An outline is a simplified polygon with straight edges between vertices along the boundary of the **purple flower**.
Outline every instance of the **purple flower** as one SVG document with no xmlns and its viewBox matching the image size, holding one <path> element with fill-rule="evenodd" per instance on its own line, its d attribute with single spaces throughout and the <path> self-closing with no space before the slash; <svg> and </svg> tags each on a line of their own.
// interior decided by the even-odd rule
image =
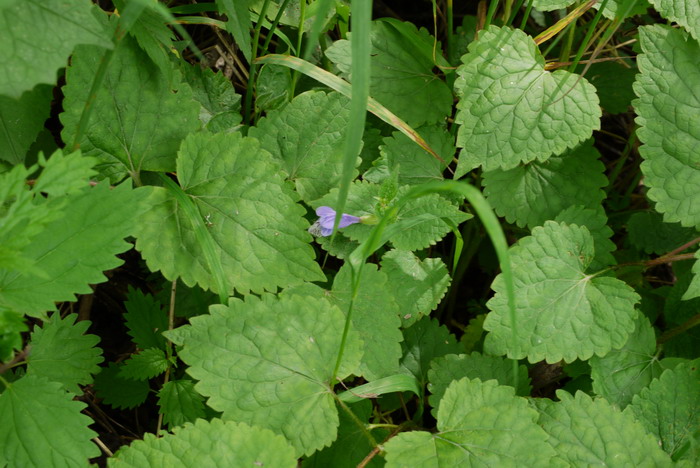
<svg viewBox="0 0 700 468">
<path fill-rule="evenodd" d="M 321 206 L 316 210 L 316 214 L 319 216 L 319 220 L 317 221 L 309 228 L 309 232 L 314 233 L 318 232 L 315 228 L 320 228 L 320 235 L 325 237 L 330 235 L 333 231 L 333 228 L 336 216 L 336 211 L 327 206 Z M 361 218 L 347 214 L 343 214 L 339 222 L 339 228 L 343 228 L 361 221 Z"/>
</svg>

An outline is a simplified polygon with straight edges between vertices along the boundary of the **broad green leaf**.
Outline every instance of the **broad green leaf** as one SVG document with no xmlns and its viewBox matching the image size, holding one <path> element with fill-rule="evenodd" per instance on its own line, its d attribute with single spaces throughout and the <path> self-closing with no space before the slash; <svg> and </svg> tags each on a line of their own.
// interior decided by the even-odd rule
<svg viewBox="0 0 700 468">
<path fill-rule="evenodd" d="M 402 344 L 403 355 L 400 363 L 402 372 L 416 377 L 422 390 L 426 384 L 428 372 L 433 359 L 450 354 L 456 354 L 460 352 L 460 348 L 454 336 L 450 334 L 446 327 L 439 324 L 436 320 L 425 317 L 404 331 L 404 340 Z"/>
<path fill-rule="evenodd" d="M 601 106 L 605 111 L 611 114 L 618 114 L 627 112 L 631 103 L 635 96 L 633 89 L 633 84 L 638 71 L 636 67 L 624 66 L 620 63 L 616 62 L 602 62 L 592 64 L 586 74 L 586 76 L 597 91 Z M 637 0 L 639 3 L 646 2 L 646 0 Z M 609 5 L 614 2 L 612 0 L 607 4 Z"/>
<path fill-rule="evenodd" d="M 611 238 L 614 234 L 612 230 L 607 224 L 608 219 L 602 206 L 599 204 L 592 208 L 585 208 L 580 205 L 571 206 L 558 214 L 553 220 L 559 223 L 574 224 L 581 226 L 585 226 L 593 238 L 594 252 L 594 257 L 588 267 L 588 271 L 594 272 L 617 263 L 611 252 L 616 249 L 616 245 L 612 242 Z"/>
<path fill-rule="evenodd" d="M 93 375 L 100 371 L 98 364 L 103 361 L 100 348 L 95 345 L 100 341 L 97 336 L 85 333 L 90 325 L 90 321 L 80 321 L 76 323 L 77 314 L 71 314 L 62 319 L 58 313 L 54 313 L 50 321 L 45 322 L 41 328 L 35 328 L 30 337 L 31 347 L 31 352 L 28 357 L 27 374 L 39 376 L 61 384 L 67 390 L 78 395 L 83 393 L 78 385 L 86 385 L 92 383 Z"/>
<path fill-rule="evenodd" d="M 700 309 L 700 298 L 686 298 L 691 285 L 696 285 L 697 281 L 693 272 L 697 267 L 686 262 L 675 262 L 673 272 L 677 279 L 675 283 L 668 293 L 663 304 L 663 318 L 666 331 L 685 325 L 695 317 Z M 692 327 L 685 330 L 664 343 L 663 349 L 665 357 L 679 357 L 694 359 L 700 356 L 700 349 L 697 344 L 700 337 L 700 328 Z"/>
<path fill-rule="evenodd" d="M 311 237 L 306 231 L 308 223 L 303 217 L 305 210 L 295 202 L 297 197 L 284 183 L 271 156 L 261 149 L 256 139 L 242 137 L 239 133 L 227 134 L 211 134 L 202 133 L 189 136 L 183 143 L 178 155 L 177 168 L 179 182 L 187 196 L 191 197 L 202 219 L 206 223 L 229 284 L 241 293 L 271 291 L 307 280 L 325 280 L 314 258 L 313 250 L 309 244 Z M 137 235 L 137 246 L 152 270 L 159 270 L 170 280 L 180 277 L 189 287 L 198 284 L 203 288 L 219 292 L 201 247 L 195 237 L 191 221 L 170 192 L 162 188 L 155 188 L 152 207 L 140 220 L 140 231 Z"/>
<path fill-rule="evenodd" d="M 644 160 L 641 165 L 644 183 L 649 188 L 647 195 L 655 204 L 656 210 L 663 213 L 665 222 L 679 222 L 684 226 L 700 226 L 700 153 L 696 150 L 700 144 L 700 96 L 692 86 L 700 81 L 700 46 L 683 31 L 660 25 L 639 28 L 641 46 L 644 53 L 638 56 L 638 64 L 640 71 L 634 86 L 638 99 L 633 102 L 638 116 L 636 120 L 639 127 L 637 134 L 641 142 L 640 153 Z"/>
<path fill-rule="evenodd" d="M 432 70 L 436 66 L 433 55 L 434 38 L 424 29 L 418 30 L 411 24 L 404 24 L 397 29 L 389 20 L 377 20 L 372 22 L 371 37 L 371 71 L 370 94 L 376 100 L 413 127 L 442 122 L 449 115 L 452 104 L 452 96 L 448 87 Z M 329 59 L 335 63 L 343 74 L 349 75 L 351 65 L 350 40 L 340 40 L 333 43 L 325 52 Z"/>
<path fill-rule="evenodd" d="M 236 45 L 243 54 L 247 62 L 250 63 L 252 59 L 251 37 L 250 33 L 252 26 L 249 9 L 252 0 L 218 0 L 217 4 L 221 12 L 227 16 L 226 29 L 233 35 Z"/>
<path fill-rule="evenodd" d="M 631 412 L 651 434 L 658 438 L 663 449 L 675 459 L 679 457 L 688 458 L 682 453 L 700 426 L 700 374 L 697 369 L 700 361 L 697 360 L 681 364 L 672 369 L 667 370 L 658 378 L 634 397 L 626 412 Z M 700 460 L 689 458 L 697 464 Z"/>
<path fill-rule="evenodd" d="M 163 350 L 156 348 L 149 348 L 132 355 L 129 359 L 126 360 L 120 368 L 120 376 L 134 380 L 147 380 L 155 377 L 166 371 L 170 364 Z"/>
<path fill-rule="evenodd" d="M 206 415 L 204 403 L 204 397 L 197 393 L 194 388 L 195 382 L 188 380 L 171 380 L 163 385 L 158 394 L 159 413 L 163 415 L 163 421 L 170 427 L 180 426 L 187 422 L 193 422 L 199 418 L 204 419 Z"/>
<path fill-rule="evenodd" d="M 550 11 L 562 9 L 567 7 L 575 3 L 575 0 L 534 0 L 532 3 L 533 7 L 540 11 Z"/>
<path fill-rule="evenodd" d="M 148 380 L 137 380 L 129 379 L 121 375 L 121 370 L 123 366 L 111 362 L 108 367 L 102 369 L 100 373 L 95 377 L 94 388 L 98 397 L 102 399 L 103 403 L 107 404 L 117 409 L 134 408 L 142 404 L 148 396 L 150 390 Z"/>
<path fill-rule="evenodd" d="M 194 99 L 200 103 L 199 120 L 205 128 L 214 133 L 219 132 L 231 132 L 238 129 L 242 120 L 241 111 L 241 96 L 235 93 L 232 83 L 221 72 L 215 73 L 210 69 L 184 63 L 182 65 L 183 77 L 188 83 L 192 89 Z"/>
<path fill-rule="evenodd" d="M 7 362 L 11 360 L 16 350 L 21 350 L 23 343 L 22 333 L 30 330 L 24 320 L 24 315 L 15 311 L 5 310 L 0 310 L 0 362 Z"/>
<path fill-rule="evenodd" d="M 655 212 L 646 211 L 634 213 L 629 219 L 627 223 L 627 228 L 629 235 L 629 241 L 635 247 L 649 254 L 654 253 L 660 255 L 667 253 L 683 245 L 699 235 L 696 229 L 690 228 L 685 228 L 677 223 L 668 223 L 663 221 L 662 215 Z"/>
<path fill-rule="evenodd" d="M 656 355 L 656 338 L 652 327 L 647 318 L 638 313 L 634 331 L 622 348 L 613 350 L 603 357 L 593 356 L 589 362 L 592 370 L 593 390 L 596 394 L 603 396 L 614 406 L 623 409 L 631 402 L 633 397 L 637 394 L 655 378 L 659 376 L 663 370 Z"/>
<path fill-rule="evenodd" d="M 403 327 L 408 327 L 436 308 L 444 296 L 450 284 L 451 279 L 445 265 L 440 258 L 428 258 L 421 260 L 409 251 L 393 250 L 384 254 L 381 261 L 381 271 L 387 275 L 388 281 L 387 288 L 396 300 Z"/>
<path fill-rule="evenodd" d="M 3 130 L 0 134 L 0 160 L 5 160 L 12 164 L 18 164 L 24 162 L 27 151 L 43 127 L 44 121 L 49 117 L 52 88 L 44 85 L 40 85 L 22 94 L 20 98 L 14 99 L 7 96 L 0 95 L 0 126 Z"/>
<path fill-rule="evenodd" d="M 444 161 L 439 160 L 425 151 L 401 132 L 393 132 L 391 137 L 384 138 L 383 145 L 379 148 L 389 170 L 397 169 L 399 174 L 398 178 L 401 185 L 416 185 L 427 182 L 443 180 L 443 172 L 447 164 L 451 162 L 455 153 L 454 140 L 452 135 L 440 126 L 426 126 L 417 130 L 426 141 Z"/>
<path fill-rule="evenodd" d="M 160 303 L 151 295 L 145 294 L 139 290 L 129 287 L 127 295 L 127 299 L 124 303 L 127 312 L 124 315 L 127 332 L 132 338 L 134 343 L 138 348 L 143 349 L 154 348 L 165 349 L 166 345 L 166 341 L 162 334 L 162 332 L 168 329 L 168 318 Z"/>
<path fill-rule="evenodd" d="M 611 19 L 624 16 L 622 19 L 638 15 L 643 15 L 647 13 L 647 9 L 651 7 L 649 1 L 645 0 L 609 0 L 609 1 L 603 13 L 606 18 Z M 601 5 L 601 2 L 597 2 L 594 8 L 599 9 Z M 628 9 L 632 6 L 631 10 Z"/>
<path fill-rule="evenodd" d="M 61 0 L 26 0 L 22 2 L 10 2 L 0 10 L 0 43 L 4 44 L 0 53 L 0 63 L 6 64 L 0 72 L 0 93 L 18 99 L 23 93 L 40 83 L 55 84 L 58 69 L 65 66 L 69 56 L 77 44 L 93 44 L 98 46 L 111 48 L 112 44 L 105 29 L 93 14 L 91 2 L 87 0 L 77 0 L 68 2 Z"/>
<path fill-rule="evenodd" d="M 338 93 L 327 93 L 320 91 L 309 91 L 296 97 L 283 109 L 271 112 L 249 131 L 249 135 L 260 140 L 261 147 L 279 160 L 289 179 L 295 184 L 298 193 L 304 201 L 310 202 L 323 196 L 339 184 L 343 161 L 342 160 L 345 135 L 349 120 L 349 100 Z"/>
<path fill-rule="evenodd" d="M 447 389 L 441 401 L 438 416 L 437 433 L 419 432 L 401 433 L 385 444 L 387 468 L 408 467 L 415 468 L 432 467 L 481 467 L 492 466 L 505 467 L 536 466 L 543 460 L 547 460 L 548 466 L 562 466 L 552 462 L 553 450 L 547 443 L 547 434 L 537 424 L 538 414 L 524 398 L 516 397 L 512 387 L 500 386 L 493 380 L 485 382 L 464 378 L 452 383 Z"/>
<path fill-rule="evenodd" d="M 80 151 L 65 155 L 61 150 L 57 150 L 46 160 L 40 155 L 39 165 L 43 167 L 42 172 L 36 180 L 33 189 L 35 193 L 43 193 L 53 196 L 60 196 L 78 193 L 88 185 L 88 180 L 97 173 L 92 169 L 97 161 L 93 158 L 83 156 Z"/>
<path fill-rule="evenodd" d="M 513 386 L 514 382 L 512 361 L 499 357 L 484 355 L 474 352 L 468 355 L 464 354 L 451 354 L 433 359 L 428 374 L 428 389 L 431 394 L 429 399 L 433 416 L 437 417 L 439 404 L 446 390 L 451 383 L 466 377 L 470 379 L 479 379 L 483 382 L 495 379 L 499 385 L 508 386 Z M 520 365 L 518 369 L 518 387 L 515 394 L 522 396 L 529 396 L 531 388 L 526 366 Z"/>
<path fill-rule="evenodd" d="M 191 88 L 180 80 L 179 73 L 173 72 L 173 79 L 168 81 L 157 68 L 144 66 L 150 59 L 138 46 L 135 40 L 127 36 L 122 41 L 114 54 L 101 86 L 92 102 L 93 111 L 79 143 L 81 149 L 85 155 L 98 157 L 103 163 L 136 176 L 142 171 L 175 171 L 175 155 L 184 137 L 199 128 L 200 124 L 197 117 L 200 106 L 193 98 Z M 66 84 L 63 89 L 65 96 L 63 104 L 64 112 L 59 116 L 63 125 L 62 138 L 66 145 L 72 145 L 94 77 L 103 55 L 102 49 L 92 46 L 80 46 L 76 51 L 66 72 Z"/>
<path fill-rule="evenodd" d="M 143 201 L 149 190 L 143 189 L 133 190 L 125 183 L 111 189 L 105 182 L 60 199 L 56 203 L 64 202 L 69 207 L 61 218 L 49 222 L 24 250 L 25 256 L 33 261 L 35 266 L 49 275 L 21 274 L 15 271 L 0 270 L 0 306 L 22 311 L 32 316 L 36 316 L 55 307 L 54 302 L 75 300 L 75 294 L 93 293 L 89 285 L 102 282 L 106 279 L 102 272 L 120 265 L 122 260 L 114 256 L 132 247 L 123 238 L 134 233 L 134 226 L 145 207 Z"/>
<path fill-rule="evenodd" d="M 237 422 L 215 419 L 211 421 L 199 420 L 174 429 L 173 433 L 158 437 L 153 434 L 146 434 L 143 440 L 139 440 L 119 450 L 109 461 L 108 466 L 112 468 L 146 468 L 154 466 L 175 466 L 185 468 L 216 467 L 245 468 L 250 467 L 281 467 L 293 468 L 298 465 L 293 448 L 283 438 L 269 430 Z"/>
<path fill-rule="evenodd" d="M 259 111 L 263 111 L 267 112 L 280 109 L 286 105 L 290 99 L 289 95 L 292 76 L 290 68 L 271 64 L 266 64 L 261 67 L 256 80 L 255 108 Z"/>
<path fill-rule="evenodd" d="M 389 393 L 400 392 L 410 392 L 420 397 L 420 391 L 418 387 L 416 377 L 406 374 L 396 374 L 391 376 L 378 379 L 342 392 L 338 396 L 338 400 L 348 403 L 354 403 L 365 400 L 368 398 L 375 398 Z"/>
<path fill-rule="evenodd" d="M 599 207 L 606 194 L 600 189 L 609 183 L 604 173 L 605 167 L 599 159 L 600 155 L 590 140 L 559 156 L 554 156 L 544 161 L 534 161 L 508 170 L 496 169 L 484 171 L 483 176 L 484 193 L 496 212 L 510 223 L 515 223 L 521 227 L 527 226 L 531 228 L 541 225 L 548 220 L 552 220 L 564 209 L 573 205 L 581 205 L 587 208 Z"/>
<path fill-rule="evenodd" d="M 269 295 L 259 299 L 249 295 L 245 302 L 232 298 L 228 306 L 219 305 L 210 307 L 210 315 L 193 317 L 190 325 L 168 333 L 168 337 L 184 347 L 178 354 L 189 367 L 187 372 L 200 382 L 194 387 L 207 398 L 209 406 L 223 413 L 223 417 L 267 428 L 285 436 L 293 444 L 297 455 L 310 454 L 335 440 L 338 416 L 329 381 L 333 374 L 345 320 L 344 314 L 326 300 L 299 296 L 286 296 L 279 299 Z M 359 367 L 363 344 L 355 330 L 350 328 L 338 377 L 344 378 Z"/>
<path fill-rule="evenodd" d="M 557 457 L 566 461 L 569 466 L 652 467 L 663 467 L 672 466 L 671 460 L 661 449 L 654 439 L 631 415 L 621 412 L 612 406 L 604 399 L 594 400 L 583 392 L 577 392 L 575 397 L 560 389 L 556 395 L 561 401 L 556 403 L 542 399 L 538 405 L 541 413 L 539 423 L 550 436 L 548 441 L 556 451 Z"/>
<path fill-rule="evenodd" d="M 93 421 L 81 412 L 87 405 L 73 399 L 74 395 L 65 391 L 60 384 L 35 375 L 27 375 L 8 385 L 0 396 L 0 436 L 3 445 L 0 451 L 0 466 L 23 467 L 87 467 L 89 458 L 99 456 L 100 451 L 90 440 L 98 435 L 88 427 Z"/>
<path fill-rule="evenodd" d="M 543 226 L 534 228 L 531 236 L 523 238 L 511 249 L 511 264 L 515 286 L 515 302 L 517 322 L 517 338 L 514 342 L 502 274 L 497 277 L 491 287 L 497 294 L 486 304 L 492 312 L 487 315 L 483 328 L 491 332 L 486 337 L 485 350 L 490 353 L 517 359 L 527 357 L 530 362 L 546 361 L 552 363 L 562 360 L 570 362 L 576 359 L 586 360 L 595 354 L 602 357 L 612 349 L 622 347 L 633 330 L 637 313 L 634 307 L 640 298 L 632 288 L 615 278 L 585 273 L 594 256 L 594 240 L 587 228 L 548 221 Z"/>
<path fill-rule="evenodd" d="M 687 300 L 694 299 L 700 297 L 700 250 L 695 253 L 695 263 L 693 264 L 692 271 L 693 277 L 688 288 L 685 293 L 682 297 L 682 300 Z"/>
<path fill-rule="evenodd" d="M 696 41 L 700 41 L 700 4 L 694 0 L 649 0 L 656 10 L 665 18 L 677 23 L 685 28 Z"/>
<path fill-rule="evenodd" d="M 480 32 L 479 39 L 470 44 L 469 53 L 462 57 L 463 64 L 458 68 L 455 90 L 460 98 L 456 120 L 460 126 L 456 145 L 463 148 L 455 174 L 458 178 L 480 165 L 485 170 L 502 169 L 506 170 L 531 161 L 544 161 L 553 155 L 557 155 L 589 138 L 594 130 L 599 129 L 601 113 L 594 87 L 583 78 L 563 70 L 549 72 L 544 70 L 545 63 L 532 38 L 520 30 L 491 26 Z"/>
<path fill-rule="evenodd" d="M 483 324 L 487 314 L 480 314 L 470 320 L 464 331 L 464 333 L 460 339 L 460 344 L 463 348 L 463 351 L 470 352 L 476 349 L 481 349 L 483 346 L 483 337 L 484 333 Z"/>
</svg>

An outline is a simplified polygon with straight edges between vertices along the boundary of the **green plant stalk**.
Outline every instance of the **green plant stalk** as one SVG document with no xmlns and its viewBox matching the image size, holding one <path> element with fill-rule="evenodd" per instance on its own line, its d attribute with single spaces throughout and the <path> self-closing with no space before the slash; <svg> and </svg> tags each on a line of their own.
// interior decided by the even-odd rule
<svg viewBox="0 0 700 468">
<path fill-rule="evenodd" d="M 495 14 L 495 12 L 499 2 L 499 0 L 491 0 L 487 14 L 484 24 L 484 29 L 486 29 L 491 23 Z"/>
<path fill-rule="evenodd" d="M 270 0 L 264 0 L 254 32 L 254 36 L 252 44 L 251 61 L 249 72 L 249 76 L 246 91 L 244 110 L 244 121 L 249 124 L 251 123 L 253 94 L 257 68 L 256 62 L 260 33 L 262 26 Z"/>
<path fill-rule="evenodd" d="M 339 406 L 346 412 L 368 440 L 372 447 L 377 447 L 378 443 L 371 434 L 371 433 L 366 424 L 363 423 L 353 412 L 347 405 L 344 401 L 339 398 L 334 392 L 333 396 Z"/>
<path fill-rule="evenodd" d="M 509 21 L 511 15 L 512 3 L 513 0 L 505 0 L 505 4 L 504 8 L 503 17 L 504 24 Z"/>
<path fill-rule="evenodd" d="M 509 18 L 507 18 L 507 22 L 504 24 L 507 26 L 511 26 L 518 12 L 522 7 L 523 3 L 524 5 L 524 0 L 519 0 L 513 9 L 513 10 Z"/>
<path fill-rule="evenodd" d="M 561 34 L 557 35 L 554 39 L 548 46 L 542 54 L 543 57 L 547 57 L 547 56 L 551 51 L 558 43 L 566 33 L 568 29 L 573 27 L 573 23 L 572 23 L 565 27 L 563 34 Z"/>
<path fill-rule="evenodd" d="M 562 48 L 560 55 L 560 62 L 566 62 L 569 60 L 572 46 L 573 46 L 573 41 L 575 36 L 576 28 L 576 22 L 572 22 L 570 27 L 566 35 L 566 39 Z"/>
<path fill-rule="evenodd" d="M 304 25 L 306 18 L 306 0 L 300 0 L 300 17 L 297 32 L 297 46 L 296 50 L 298 55 L 302 53 L 302 49 L 304 30 Z M 293 70 L 289 89 L 288 94 L 290 98 L 294 96 L 297 82 L 299 77 L 299 73 L 295 70 Z M 317 17 L 315 21 L 318 19 Z"/>
<path fill-rule="evenodd" d="M 627 143 L 620 158 L 619 158 L 610 174 L 608 186 L 604 189 L 607 195 L 612 188 L 623 167 L 625 162 L 635 143 L 637 139 L 636 130 L 631 133 L 628 139 Z"/>
<path fill-rule="evenodd" d="M 661 335 L 657 341 L 657 345 L 662 345 L 671 339 L 678 335 L 683 333 L 688 330 L 696 326 L 700 325 L 700 314 L 695 315 L 682 324 L 676 327 L 665 332 Z"/>
<path fill-rule="evenodd" d="M 524 29 L 526 25 L 529 18 L 529 16 L 533 7 L 534 1 L 535 0 L 528 0 L 528 4 L 527 5 L 526 10 L 520 24 L 520 29 Z"/>
<path fill-rule="evenodd" d="M 177 280 L 173 280 L 171 283 L 171 291 L 168 318 L 168 331 L 172 331 L 174 328 L 174 316 L 177 284 Z M 169 361 L 172 357 L 173 349 L 173 344 L 170 340 L 166 340 L 166 354 Z M 156 430 L 155 434 L 159 434 L 162 427 L 164 413 L 159 413 Z M 165 372 L 164 378 L 162 386 L 164 386 L 169 382 L 171 370 L 171 366 L 168 366 Z"/>
<path fill-rule="evenodd" d="M 276 30 L 282 15 L 286 8 L 290 0 L 284 0 L 280 7 L 279 6 L 278 12 L 271 26 L 268 34 L 262 48 L 263 51 L 267 51 L 275 31 Z M 303 5 L 306 2 L 302 2 Z"/>
<path fill-rule="evenodd" d="M 609 0 L 603 0 L 599 7 L 597 12 L 590 24 L 589 23 L 588 29 L 584 38 L 580 45 L 575 57 L 572 63 L 569 67 L 569 72 L 574 72 L 580 60 L 587 49 L 589 42 L 595 31 L 595 28 L 600 20 L 603 12 Z"/>
<path fill-rule="evenodd" d="M 447 53 L 447 57 L 451 58 L 454 51 L 454 19 L 453 4 L 453 0 L 447 0 L 446 5 L 447 32 L 446 43 Z"/>
</svg>

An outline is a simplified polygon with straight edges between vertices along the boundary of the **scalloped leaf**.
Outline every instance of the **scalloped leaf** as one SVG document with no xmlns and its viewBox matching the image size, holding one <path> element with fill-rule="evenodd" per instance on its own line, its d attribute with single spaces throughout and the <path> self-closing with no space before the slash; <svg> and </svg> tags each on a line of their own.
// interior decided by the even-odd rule
<svg viewBox="0 0 700 468">
<path fill-rule="evenodd" d="M 627 230 L 629 234 L 629 240 L 632 245 L 648 254 L 655 254 L 662 255 L 688 242 L 698 235 L 696 230 L 692 228 L 684 228 L 678 223 L 670 223 L 664 222 L 661 214 L 649 211 L 633 213 L 627 222 Z"/>
<path fill-rule="evenodd" d="M 147 380 L 157 376 L 166 371 L 170 364 L 163 350 L 158 348 L 147 348 L 138 353 L 134 354 L 124 362 L 120 369 L 120 376 L 134 380 Z"/>
<path fill-rule="evenodd" d="M 148 381 L 144 380 L 137 380 L 129 379 L 121 375 L 121 370 L 124 364 L 109 363 L 108 367 L 102 369 L 100 373 L 95 377 L 94 388 L 98 397 L 102 398 L 103 402 L 117 409 L 134 408 L 142 404 L 148 396 L 150 390 Z"/>
<path fill-rule="evenodd" d="M 192 200 L 207 226 L 228 281 L 239 293 L 274 291 L 278 288 L 325 278 L 314 258 L 314 252 L 309 244 L 311 237 L 306 230 L 310 224 L 303 218 L 305 210 L 296 203 L 296 195 L 283 181 L 270 154 L 260 148 L 258 141 L 238 134 L 200 134 L 191 134 L 183 143 L 178 154 L 178 178 L 183 190 Z M 180 277 L 189 287 L 196 284 L 219 293 L 201 247 L 195 236 L 191 222 L 172 194 L 164 188 L 155 188 L 151 209 L 141 219 L 136 245 L 153 271 L 159 270 L 170 280 Z"/>
<path fill-rule="evenodd" d="M 4 130 L 0 136 L 0 160 L 5 160 L 12 164 L 20 164 L 24 162 L 27 151 L 43 128 L 45 120 L 49 117 L 52 94 L 52 87 L 44 85 L 40 85 L 22 95 L 17 100 L 0 94 L 0 124 Z"/>
<path fill-rule="evenodd" d="M 656 10 L 665 18 L 677 23 L 685 28 L 696 41 L 700 41 L 700 4 L 693 0 L 649 0 Z"/>
<path fill-rule="evenodd" d="M 536 161 L 507 170 L 497 169 L 483 172 L 484 194 L 496 212 L 510 223 L 515 223 L 521 227 L 527 226 L 531 228 L 541 225 L 548 220 L 552 220 L 563 210 L 573 205 L 581 205 L 587 208 L 598 208 L 606 194 L 600 189 L 608 184 L 608 180 L 604 173 L 605 167 L 599 159 L 600 155 L 590 140 L 558 156 L 551 157 L 545 161 Z"/>
<path fill-rule="evenodd" d="M 103 361 L 102 350 L 95 345 L 101 340 L 97 336 L 85 333 L 92 322 L 83 320 L 76 323 L 77 315 L 72 313 L 61 319 L 59 313 L 54 313 L 50 321 L 44 323 L 41 328 L 36 327 L 31 335 L 31 352 L 28 358 L 27 374 L 40 376 L 59 383 L 67 390 L 78 395 L 83 393 L 78 385 L 86 385 L 92 383 L 93 375 L 100 371 L 98 364 Z"/>
<path fill-rule="evenodd" d="M 501 386 L 494 380 L 486 382 L 464 378 L 452 383 L 446 390 L 438 412 L 438 433 L 432 434 L 424 431 L 401 433 L 385 444 L 387 468 L 406 467 L 416 468 L 446 466 L 463 467 L 508 466 L 536 466 L 543 460 L 548 460 L 548 466 L 562 466 L 550 461 L 555 452 L 547 443 L 547 435 L 537 423 L 538 414 L 524 398 L 515 397 L 513 387 Z"/>
<path fill-rule="evenodd" d="M 59 468 L 65 467 L 86 466 L 89 458 L 99 456 L 100 450 L 90 440 L 98 435 L 88 427 L 94 421 L 80 412 L 88 406 L 82 402 L 73 400 L 74 395 L 65 391 L 59 382 L 51 382 L 41 377 L 33 375 L 27 375 L 7 385 L 0 396 L 0 438 L 2 445 L 0 452 L 0 466 L 47 466 Z"/>
<path fill-rule="evenodd" d="M 109 461 L 109 468 L 143 468 L 153 466 L 176 466 L 186 468 L 197 468 L 209 466 L 238 468 L 249 467 L 268 467 L 293 468 L 298 465 L 293 449 L 285 439 L 269 430 L 232 421 L 224 422 L 218 418 L 211 421 L 197 420 L 194 424 L 188 423 L 182 427 L 175 428 L 172 434 L 167 434 L 161 437 L 147 433 L 144 438 L 120 449 Z"/>
<path fill-rule="evenodd" d="M 644 160 L 641 165 L 645 185 L 649 188 L 647 196 L 656 203 L 655 209 L 664 214 L 665 222 L 679 222 L 684 226 L 700 226 L 700 153 L 696 150 L 700 144 L 700 121 L 697 117 L 700 110 L 700 96 L 689 84 L 700 82 L 700 46 L 683 31 L 660 25 L 639 27 L 641 49 L 643 53 L 638 56 L 637 61 L 641 73 L 637 75 L 634 90 L 639 98 L 633 102 L 638 116 L 635 120 L 639 126 L 637 134 L 643 144 L 639 151 Z"/>
<path fill-rule="evenodd" d="M 425 387 L 430 366 L 432 360 L 445 355 L 458 353 L 462 350 L 456 339 L 445 326 L 441 326 L 437 320 L 425 317 L 416 323 L 403 331 L 404 337 L 402 344 L 403 355 L 400 364 L 402 373 L 415 376 L 419 383 L 421 390 Z"/>
<path fill-rule="evenodd" d="M 204 397 L 197 392 L 194 388 L 195 382 L 190 380 L 172 380 L 165 383 L 158 393 L 158 397 L 159 413 L 163 415 L 163 422 L 170 427 L 179 426 L 187 422 L 193 422 L 200 418 L 205 418 L 206 414 L 204 403 Z"/>
<path fill-rule="evenodd" d="M 231 132 L 238 128 L 242 122 L 241 109 L 241 96 L 236 93 L 230 80 L 221 72 L 215 73 L 210 69 L 183 62 L 181 66 L 183 77 L 191 87 L 194 99 L 200 103 L 199 120 L 206 129 L 214 133 L 219 132 Z"/>
<path fill-rule="evenodd" d="M 129 286 L 127 295 L 127 299 L 124 303 L 127 312 L 124 315 L 127 332 L 132 338 L 137 347 L 141 349 L 153 348 L 166 349 L 166 341 L 162 334 L 162 332 L 168 329 L 168 318 L 160 303 L 151 294 L 145 294 L 138 289 L 134 289 Z"/>
<path fill-rule="evenodd" d="M 616 246 L 611 239 L 614 233 L 612 229 L 607 225 L 608 219 L 602 205 L 598 205 L 593 208 L 585 208 L 580 205 L 573 205 L 561 212 L 553 219 L 558 223 L 575 224 L 579 226 L 585 226 L 593 238 L 594 252 L 594 257 L 588 267 L 588 271 L 599 271 L 610 265 L 613 265 L 617 263 L 612 251 L 616 250 Z"/>
<path fill-rule="evenodd" d="M 515 289 L 515 303 L 518 332 L 517 339 L 513 336 L 502 274 L 495 279 L 492 288 L 496 294 L 487 304 L 491 311 L 484 322 L 484 328 L 491 332 L 486 337 L 485 350 L 490 353 L 517 359 L 527 357 L 530 362 L 546 361 L 552 363 L 562 360 L 570 362 L 576 359 L 586 360 L 595 354 L 601 356 L 606 354 L 612 349 L 622 347 L 633 330 L 637 313 L 634 307 L 640 298 L 632 288 L 616 278 L 586 274 L 586 270 L 594 257 L 593 238 L 587 228 L 548 221 L 543 226 L 534 228 L 531 236 L 523 238 L 511 249 L 511 260 Z"/>
<path fill-rule="evenodd" d="M 391 137 L 384 138 L 383 143 L 380 147 L 380 154 L 389 171 L 398 170 L 398 180 L 400 185 L 415 185 L 435 181 L 440 181 L 444 179 L 443 174 L 447 164 L 454 158 L 455 149 L 453 136 L 441 126 L 427 126 L 416 129 L 424 139 L 445 162 L 439 160 L 425 151 L 403 133 L 397 131 L 392 133 Z"/>
<path fill-rule="evenodd" d="M 190 366 L 187 372 L 199 381 L 194 388 L 208 398 L 207 405 L 223 413 L 224 419 L 232 419 L 271 429 L 287 438 L 295 448 L 297 455 L 310 454 L 335 440 L 339 418 L 329 383 L 334 370 L 345 321 L 344 314 L 326 300 L 299 296 L 277 297 L 266 295 L 259 299 L 249 295 L 245 302 L 232 298 L 228 306 L 218 305 L 210 307 L 210 314 L 191 318 L 191 325 L 167 333 L 168 338 L 184 346 L 178 355 Z M 352 327 L 348 335 L 338 378 L 345 378 L 359 366 L 362 353 L 362 340 Z"/>
<path fill-rule="evenodd" d="M 682 297 L 682 300 L 688 300 L 700 297 L 700 250 L 695 252 L 695 263 L 693 264 L 692 271 L 693 276 L 687 290 Z"/>
</svg>

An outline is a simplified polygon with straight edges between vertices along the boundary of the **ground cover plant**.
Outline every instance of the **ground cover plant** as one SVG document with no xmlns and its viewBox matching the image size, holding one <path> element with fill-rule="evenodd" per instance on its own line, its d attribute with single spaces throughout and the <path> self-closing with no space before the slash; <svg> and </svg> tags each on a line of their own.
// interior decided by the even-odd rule
<svg viewBox="0 0 700 468">
<path fill-rule="evenodd" d="M 456 6 L 451 0 L 403 2 L 325 0 L 101 1 L 0 1 L 0 404 L 0 466 L 214 467 L 656 466 L 700 465 L 700 397 L 698 329 L 700 318 L 700 5 L 692 0 L 508 0 Z"/>
</svg>

